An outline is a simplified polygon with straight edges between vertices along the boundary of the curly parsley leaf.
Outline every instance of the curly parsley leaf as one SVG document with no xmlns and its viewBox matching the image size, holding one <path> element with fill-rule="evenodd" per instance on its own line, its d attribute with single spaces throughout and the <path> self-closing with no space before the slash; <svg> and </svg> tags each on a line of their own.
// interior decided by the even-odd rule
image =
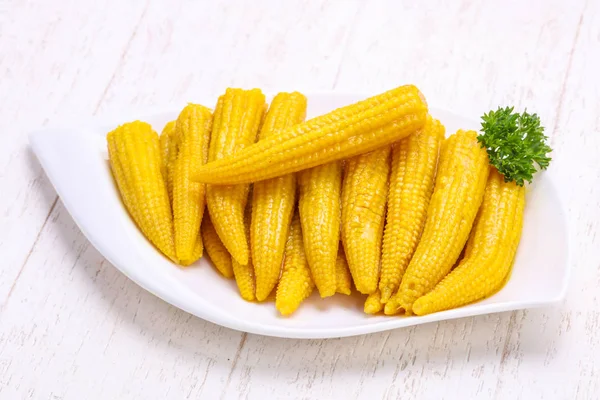
<svg viewBox="0 0 600 400">
<path fill-rule="evenodd" d="M 530 183 L 536 170 L 535 162 L 542 170 L 547 168 L 551 159 L 547 154 L 553 150 L 547 145 L 543 127 L 537 114 L 530 114 L 525 111 L 520 114 L 513 111 L 515 107 L 507 107 L 485 113 L 482 118 L 482 134 L 478 135 L 478 140 L 487 151 L 490 161 L 504 176 L 506 182 L 515 181 L 517 185 L 522 186 L 526 180 Z"/>
</svg>

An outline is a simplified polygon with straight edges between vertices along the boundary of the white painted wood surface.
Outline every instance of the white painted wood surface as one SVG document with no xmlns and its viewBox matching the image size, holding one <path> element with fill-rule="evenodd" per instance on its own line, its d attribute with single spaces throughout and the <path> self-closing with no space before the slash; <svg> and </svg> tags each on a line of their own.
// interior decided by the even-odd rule
<svg viewBox="0 0 600 400">
<path fill-rule="evenodd" d="M 80 0 L 0 0 L 0 315 L 0 399 L 239 399 L 332 399 L 336 398 L 471 399 L 591 399 L 600 397 L 600 108 L 600 2 L 594 0 L 478 1 L 250 1 L 246 2 Z M 255 86 L 267 89 L 379 91 L 407 81 L 418 84 L 432 104 L 475 117 L 498 104 L 525 107 L 541 115 L 555 149 L 552 168 L 563 178 L 562 190 L 569 217 L 573 275 L 567 299 L 558 307 L 477 317 L 340 340 L 284 340 L 239 333 L 196 319 L 143 291 L 112 267 L 86 240 L 64 208 L 27 145 L 27 131 L 43 125 L 64 123 L 94 114 L 105 114 L 188 101 L 205 92 L 215 96 L 227 86 Z"/>
</svg>

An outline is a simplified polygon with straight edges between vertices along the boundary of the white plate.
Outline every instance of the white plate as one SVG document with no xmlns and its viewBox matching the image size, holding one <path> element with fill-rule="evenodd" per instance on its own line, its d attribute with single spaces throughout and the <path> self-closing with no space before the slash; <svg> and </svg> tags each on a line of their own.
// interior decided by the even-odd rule
<svg viewBox="0 0 600 400">
<path fill-rule="evenodd" d="M 421 317 L 402 317 L 368 316 L 362 312 L 364 296 L 336 296 L 322 301 L 314 293 L 291 318 L 279 317 L 272 303 L 258 304 L 245 302 L 239 296 L 234 281 L 224 279 L 203 259 L 194 266 L 186 268 L 177 267 L 157 252 L 138 230 L 122 205 L 112 179 L 107 159 L 105 136 L 107 132 L 126 120 L 142 119 L 151 123 L 158 132 L 166 122 L 175 118 L 178 112 L 174 111 L 131 116 L 118 120 L 98 120 L 70 129 L 47 129 L 32 133 L 30 139 L 33 149 L 67 209 L 88 239 L 110 262 L 143 288 L 179 308 L 206 320 L 237 330 L 266 335 L 294 338 L 325 338 L 357 335 L 443 320 L 552 304 L 561 300 L 565 295 L 569 272 L 565 214 L 559 199 L 555 178 L 548 172 L 538 174 L 533 185 L 528 188 L 524 230 L 511 278 L 502 290 L 486 300 L 456 309 Z M 369 96 L 358 94 L 321 94 L 308 94 L 308 116 L 312 117 Z M 433 107 L 430 112 L 445 125 L 449 134 L 460 128 L 478 129 L 479 123 Z M 215 99 L 208 99 L 204 104 L 212 105 Z"/>
</svg>

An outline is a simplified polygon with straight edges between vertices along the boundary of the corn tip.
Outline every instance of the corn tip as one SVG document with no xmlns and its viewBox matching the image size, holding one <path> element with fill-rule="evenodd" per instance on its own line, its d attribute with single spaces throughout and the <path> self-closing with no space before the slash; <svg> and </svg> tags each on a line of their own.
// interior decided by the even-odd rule
<svg viewBox="0 0 600 400">
<path fill-rule="evenodd" d="M 245 293 L 240 292 L 240 296 L 246 301 L 250 302 L 254 302 L 256 299 L 254 295 L 253 294 Z"/>
<path fill-rule="evenodd" d="M 393 294 L 391 289 L 389 287 L 385 286 L 384 287 L 380 287 L 379 289 L 381 293 L 381 300 L 380 300 L 382 304 L 386 304 L 388 302 L 392 295 Z"/>
<path fill-rule="evenodd" d="M 283 301 L 276 301 L 276 308 L 279 313 L 283 316 L 286 317 L 294 313 L 297 309 L 299 305 L 293 305 Z"/>
<path fill-rule="evenodd" d="M 427 305 L 425 300 L 424 299 L 425 296 L 418 299 L 413 303 L 412 307 L 412 311 L 413 311 L 415 315 L 424 315 L 428 314 L 426 305 Z"/>
<path fill-rule="evenodd" d="M 395 299 L 391 298 L 390 298 L 384 307 L 384 314 L 387 315 L 395 315 L 400 313 L 401 312 L 401 308 L 399 304 Z"/>
<path fill-rule="evenodd" d="M 364 312 L 371 315 L 376 314 L 381 311 L 381 307 L 377 307 L 374 305 L 369 303 L 365 303 L 364 308 Z"/>
<path fill-rule="evenodd" d="M 370 295 L 376 292 L 377 288 L 377 285 L 367 284 L 365 284 L 361 282 L 357 282 L 355 281 L 356 290 L 365 295 Z"/>
<path fill-rule="evenodd" d="M 231 255 L 240 265 L 245 266 L 249 264 L 249 256 L 248 252 L 247 247 L 245 248 L 236 248 L 235 251 L 231 251 L 231 249 L 227 249 L 229 250 Z"/>
<path fill-rule="evenodd" d="M 370 295 L 369 295 L 365 301 L 364 308 L 364 312 L 368 314 L 376 314 L 380 312 L 383 308 L 384 307 L 380 300 L 381 295 L 379 291 L 377 291 Z"/>
<path fill-rule="evenodd" d="M 325 298 L 333 296 L 336 292 L 336 288 L 334 283 L 333 287 L 329 287 L 329 286 L 322 289 L 322 290 L 317 287 L 318 291 L 321 298 Z"/>
<path fill-rule="evenodd" d="M 259 285 L 257 283 L 256 294 L 255 296 L 257 301 L 261 302 L 267 300 L 269 296 L 271 293 L 271 291 L 266 292 L 266 289 L 259 287 Z"/>
</svg>

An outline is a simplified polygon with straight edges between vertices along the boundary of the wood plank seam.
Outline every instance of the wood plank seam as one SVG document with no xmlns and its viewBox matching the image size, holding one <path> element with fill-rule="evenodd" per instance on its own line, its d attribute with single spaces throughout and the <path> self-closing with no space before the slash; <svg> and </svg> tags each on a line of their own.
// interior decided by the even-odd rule
<svg viewBox="0 0 600 400">
<path fill-rule="evenodd" d="M 131 44 L 135 38 L 139 27 L 145 16 L 149 6 L 149 0 L 148 0 L 145 5 L 132 33 L 128 39 L 121 55 L 120 60 L 112 75 L 102 93 L 94 110 L 94 115 L 96 115 L 113 83 L 116 76 L 124 64 L 125 58 L 130 50 Z M 44 222 L 40 228 L 32 245 L 12 284 L 6 297 L 0 305 L 0 317 L 7 304 L 18 281 L 22 273 L 26 266 L 31 255 L 35 249 L 41 235 L 41 234 L 57 204 L 59 197 L 60 196 L 56 195 Z"/>
<path fill-rule="evenodd" d="M 549 138 L 550 145 L 554 148 L 554 140 L 556 136 L 556 131 L 560 124 L 564 100 L 564 96 L 570 75 L 572 64 L 577 45 L 579 41 L 580 33 L 584 17 L 588 4 L 588 0 L 586 0 L 583 7 L 576 29 L 571 50 L 570 51 L 565 74 L 561 86 L 558 102 L 555 111 L 555 119 L 552 134 Z"/>
<path fill-rule="evenodd" d="M 549 138 L 550 145 L 552 145 L 556 136 L 556 131 L 559 125 L 564 101 L 564 96 L 569 78 L 572 64 L 577 45 L 579 41 L 580 33 L 583 20 L 588 3 L 588 1 L 586 0 L 583 6 L 575 32 L 572 46 L 570 51 L 564 76 L 562 81 L 560 93 L 555 111 L 556 117 L 555 119 L 552 133 Z M 502 377 L 505 369 L 507 359 L 510 354 L 510 339 L 515 328 L 515 324 L 517 313 L 521 311 L 512 311 L 505 336 L 503 350 L 499 364 L 499 369 L 498 378 L 494 394 L 494 398 L 498 398 L 501 388 L 502 390 L 503 381 Z M 523 313 L 526 314 L 528 310 L 524 310 Z"/>
<path fill-rule="evenodd" d="M 103 92 L 100 97 L 94 111 L 94 115 L 96 115 L 105 99 L 108 92 L 112 86 L 115 79 L 117 75 L 121 70 L 125 63 L 125 58 L 130 51 L 133 42 L 137 35 L 138 30 L 146 15 L 149 7 L 149 0 L 145 4 L 144 8 L 137 22 L 133 31 L 128 40 L 120 57 L 120 60 Z"/>
<path fill-rule="evenodd" d="M 512 311 L 510 317 L 506 332 L 504 337 L 504 341 L 502 349 L 502 352 L 499 364 L 498 380 L 497 380 L 494 394 L 494 398 L 497 398 L 503 384 L 502 377 L 506 365 L 506 361 L 510 353 L 510 337 L 513 331 L 516 324 L 516 311 Z"/>
<path fill-rule="evenodd" d="M 0 305 L 0 318 L 5 308 L 9 301 L 16 285 L 24 269 L 28 262 L 31 255 L 35 249 L 38 243 L 42 233 L 49 220 L 51 215 L 56 207 L 59 198 L 56 196 L 44 221 L 39 231 L 20 268 L 12 284 L 6 297 Z"/>
<path fill-rule="evenodd" d="M 225 386 L 224 385 L 223 391 L 220 398 L 221 400 L 225 399 L 225 394 L 231 382 L 232 378 L 234 372 L 241 354 L 243 348 L 246 342 L 248 333 L 244 332 L 240 340 L 236 353 L 232 362 L 231 368 L 228 375 Z"/>
<path fill-rule="evenodd" d="M 352 21 L 350 25 L 350 29 L 346 36 L 345 40 L 343 44 L 343 49 L 340 55 L 340 60 L 333 82 L 332 89 L 336 89 L 344 61 L 345 55 L 347 52 L 352 34 L 355 32 L 357 19 L 365 3 L 366 2 L 362 1 L 357 5 Z"/>
</svg>

